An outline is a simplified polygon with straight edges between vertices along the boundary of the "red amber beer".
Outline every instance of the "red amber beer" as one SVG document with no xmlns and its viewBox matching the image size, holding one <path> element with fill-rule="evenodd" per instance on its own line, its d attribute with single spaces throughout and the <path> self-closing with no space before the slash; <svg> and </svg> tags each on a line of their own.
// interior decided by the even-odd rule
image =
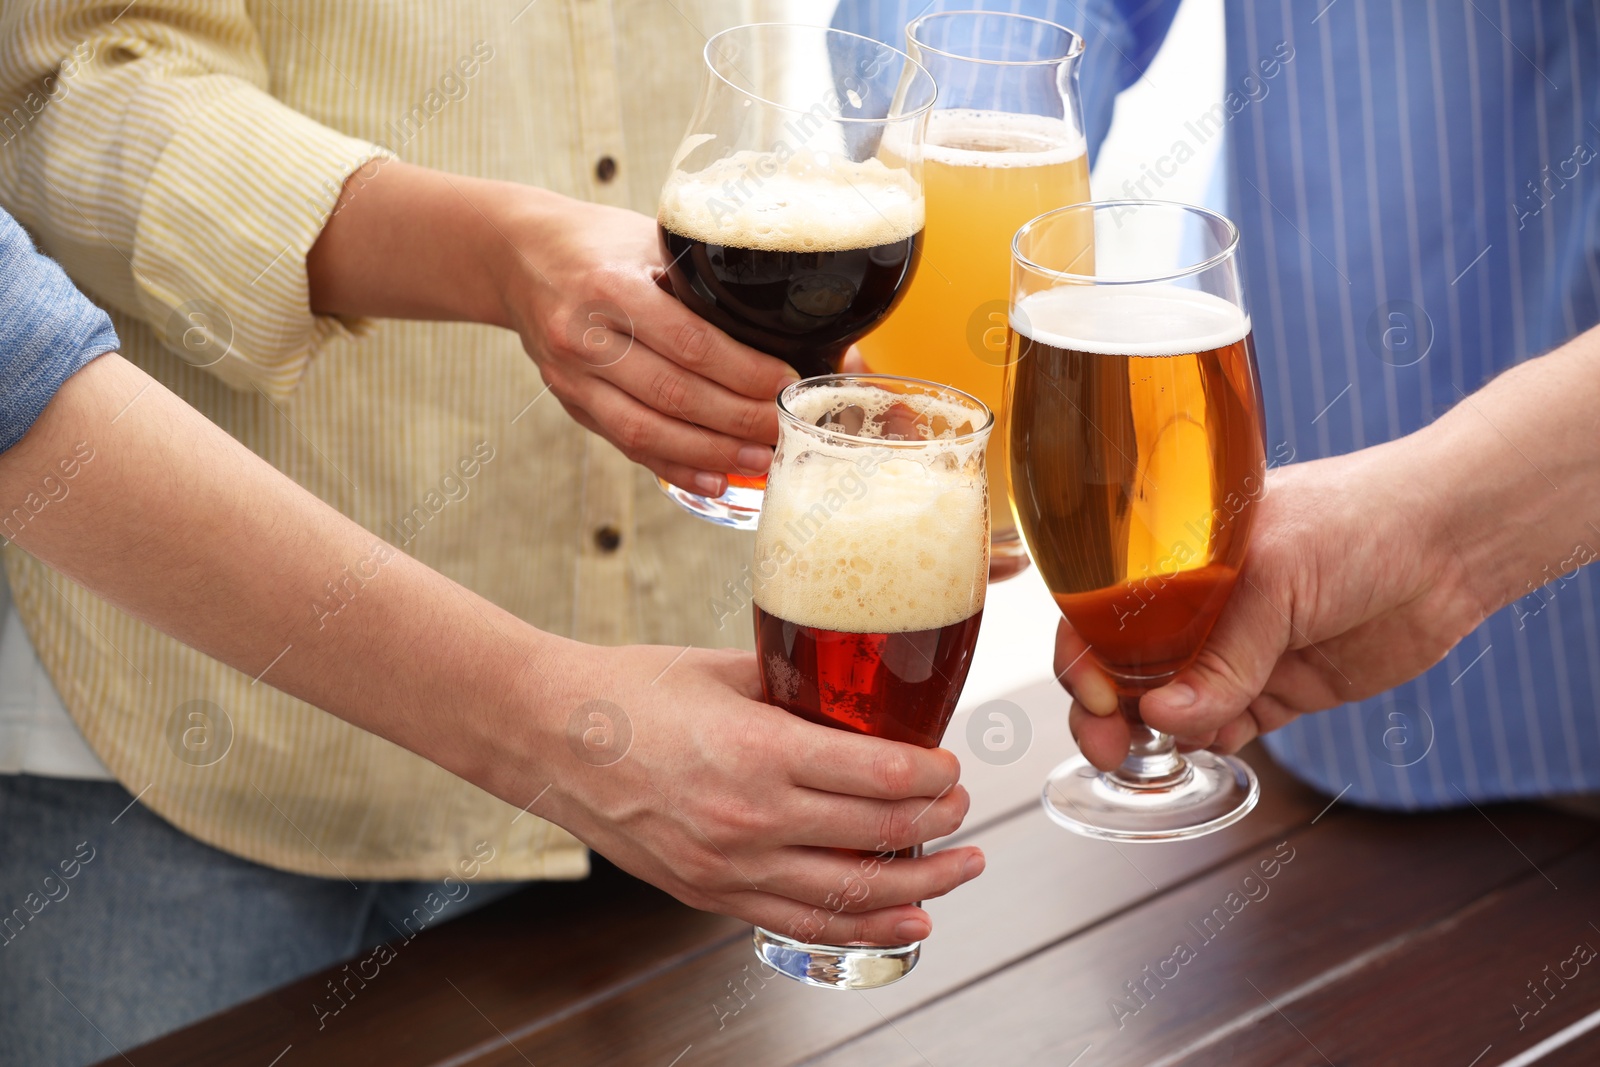
<svg viewBox="0 0 1600 1067">
<path fill-rule="evenodd" d="M 972 660 L 985 600 L 989 547 L 986 447 L 993 418 L 981 402 L 948 387 L 894 377 L 834 375 L 795 383 L 779 397 L 780 435 L 757 533 L 754 607 L 757 649 L 766 701 L 819 724 L 927 747 L 937 746 L 955 709 Z M 758 928 L 757 952 L 767 963 L 806 983 L 833 987 L 868 988 L 894 982 L 915 966 L 919 945 L 872 947 L 815 945 Z"/>
</svg>

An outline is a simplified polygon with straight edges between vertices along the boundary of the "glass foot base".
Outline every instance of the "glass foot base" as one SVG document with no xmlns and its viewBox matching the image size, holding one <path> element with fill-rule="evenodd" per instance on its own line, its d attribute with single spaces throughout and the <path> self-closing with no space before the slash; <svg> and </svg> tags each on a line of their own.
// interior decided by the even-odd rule
<svg viewBox="0 0 1600 1067">
<path fill-rule="evenodd" d="M 721 496 L 713 498 L 690 492 L 658 478 L 658 484 L 664 494 L 686 511 L 703 519 L 729 528 L 754 531 L 758 525 L 764 489 L 730 486 Z"/>
<path fill-rule="evenodd" d="M 1170 783 L 1144 788 L 1097 770 L 1080 755 L 1058 765 L 1047 778 L 1041 799 L 1046 813 L 1056 823 L 1079 834 L 1097 839 L 1128 842 L 1184 840 L 1209 834 L 1239 821 L 1254 808 L 1259 798 L 1259 781 L 1249 766 L 1238 758 L 1199 751 L 1183 755 L 1188 770 Z"/>
<path fill-rule="evenodd" d="M 900 946 L 835 946 L 808 944 L 784 937 L 758 927 L 754 931 L 754 947 L 757 956 L 769 966 L 795 980 L 815 987 L 841 989 L 869 989 L 889 985 L 906 976 L 915 966 L 920 954 L 920 943 Z"/>
</svg>

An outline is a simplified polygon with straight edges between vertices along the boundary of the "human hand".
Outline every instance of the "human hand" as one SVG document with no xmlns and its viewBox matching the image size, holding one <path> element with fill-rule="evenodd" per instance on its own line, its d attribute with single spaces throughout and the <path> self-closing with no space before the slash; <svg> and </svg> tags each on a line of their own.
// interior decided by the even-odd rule
<svg viewBox="0 0 1600 1067">
<path fill-rule="evenodd" d="M 955 831 L 968 811 L 969 795 L 957 782 L 960 767 L 951 752 L 866 737 L 811 723 L 763 703 L 755 659 L 750 653 L 657 647 L 601 648 L 568 645 L 583 662 L 568 671 L 571 708 L 600 698 L 611 717 L 625 716 L 631 741 L 595 758 L 568 753 L 573 738 L 544 738 L 553 786 L 536 811 L 566 828 L 609 860 L 695 908 L 727 914 L 801 940 L 835 944 L 899 944 L 926 938 L 932 924 L 916 902 L 942 895 L 981 873 L 985 858 L 978 848 L 954 848 L 919 858 L 876 858 L 871 854 L 918 845 Z"/>
<path fill-rule="evenodd" d="M 506 230 L 520 253 L 503 282 L 507 315 L 552 393 L 574 419 L 665 480 L 691 491 L 714 496 L 726 490 L 728 473 L 758 476 L 767 471 L 778 429 L 774 398 L 798 376 L 785 362 L 738 343 L 690 312 L 659 283 L 662 266 L 655 221 L 639 213 L 528 190 Z"/>
<path fill-rule="evenodd" d="M 1488 614 L 1445 528 L 1447 508 L 1410 448 L 1402 441 L 1271 472 L 1255 518 L 1253 538 L 1233 596 L 1194 664 L 1139 702 L 1140 715 L 1150 727 L 1178 736 L 1180 747 L 1229 753 L 1306 713 L 1337 706 L 1388 690 L 1435 665 Z M 1129 745 L 1128 722 L 1118 711 L 1115 691 L 1064 619 L 1057 630 L 1056 671 L 1074 698 L 1070 721 L 1074 736 L 1089 762 L 1108 771 L 1123 761 Z"/>
</svg>

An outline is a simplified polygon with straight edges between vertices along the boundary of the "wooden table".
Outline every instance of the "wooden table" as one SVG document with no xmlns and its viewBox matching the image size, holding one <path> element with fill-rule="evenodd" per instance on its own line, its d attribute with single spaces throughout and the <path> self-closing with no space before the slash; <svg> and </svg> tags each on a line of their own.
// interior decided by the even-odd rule
<svg viewBox="0 0 1600 1067">
<path fill-rule="evenodd" d="M 958 725 L 950 733 L 975 804 L 958 840 L 983 845 L 990 864 L 983 878 L 930 906 L 936 927 L 915 973 L 897 985 L 871 993 L 816 991 L 770 975 L 753 958 L 746 926 L 693 911 L 600 862 L 589 882 L 540 885 L 416 937 L 348 1000 L 319 1030 L 315 1005 L 347 974 L 339 968 L 293 984 L 127 1053 L 132 1064 L 262 1067 L 375 1064 L 492 1067 L 601 1064 L 658 1067 L 791 1064 L 944 1067 L 948 1065 L 1415 1065 L 1457 1067 L 1600 1065 L 1600 1001 L 1600 933 L 1600 824 L 1532 806 L 1500 806 L 1435 815 L 1387 816 L 1331 804 L 1275 768 L 1262 750 L 1246 753 L 1262 777 L 1263 802 L 1240 826 L 1191 843 L 1121 847 L 1080 838 L 1049 824 L 1036 801 L 1042 775 L 1071 749 L 1060 692 L 1047 685 L 1014 697 L 1030 714 L 1036 737 L 1022 761 L 1002 769 L 968 758 Z"/>
</svg>

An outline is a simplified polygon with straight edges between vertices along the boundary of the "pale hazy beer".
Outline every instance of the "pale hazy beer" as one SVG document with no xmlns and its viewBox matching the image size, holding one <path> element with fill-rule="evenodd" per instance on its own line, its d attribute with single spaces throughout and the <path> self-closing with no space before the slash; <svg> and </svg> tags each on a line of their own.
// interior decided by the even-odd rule
<svg viewBox="0 0 1600 1067">
<path fill-rule="evenodd" d="M 1089 199 L 1089 167 L 1074 69 L 1082 44 L 1069 30 L 1039 20 L 1000 13 L 951 12 L 925 16 L 908 27 L 908 52 L 928 67 L 940 84 L 941 102 L 930 115 L 923 148 L 927 220 L 922 267 L 896 310 L 859 344 L 867 365 L 875 371 L 912 376 L 949 384 L 981 399 L 995 414 L 998 423 L 990 444 L 992 519 L 997 578 L 1007 572 L 1003 559 L 1015 556 L 1014 570 L 1026 565 L 1007 501 L 1005 412 L 1003 402 L 1011 237 L 1022 225 L 1042 212 Z M 999 102 L 999 109 L 959 106 L 980 100 Z M 894 145 L 886 140 L 884 156 L 893 156 Z"/>
</svg>

